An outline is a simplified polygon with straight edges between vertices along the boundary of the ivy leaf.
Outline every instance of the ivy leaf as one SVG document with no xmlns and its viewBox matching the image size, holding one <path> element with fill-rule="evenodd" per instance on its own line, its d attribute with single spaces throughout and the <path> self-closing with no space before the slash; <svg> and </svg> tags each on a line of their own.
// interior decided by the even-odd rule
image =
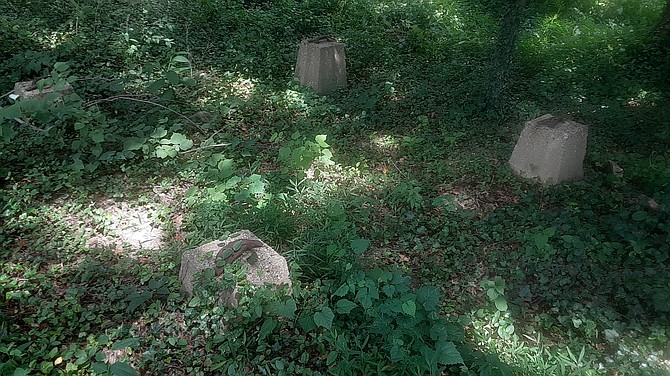
<svg viewBox="0 0 670 376">
<path fill-rule="evenodd" d="M 438 362 L 447 365 L 460 364 L 464 363 L 463 359 L 453 342 L 439 342 L 436 349 L 438 356 Z"/>
<path fill-rule="evenodd" d="M 185 85 L 190 86 L 194 86 L 196 85 L 196 81 L 193 78 L 187 77 L 183 79 L 182 80 L 181 82 Z"/>
<path fill-rule="evenodd" d="M 295 313 L 297 309 L 296 301 L 294 299 L 290 299 L 285 302 L 281 303 L 277 308 L 277 309 L 276 313 L 281 317 L 292 319 L 295 317 Z"/>
<path fill-rule="evenodd" d="M 406 314 L 412 317 L 415 317 L 416 311 L 416 304 L 413 300 L 409 300 L 407 301 L 402 303 L 402 311 Z"/>
<path fill-rule="evenodd" d="M 19 118 L 21 117 L 21 109 L 20 104 L 16 103 L 6 107 L 0 108 L 0 118 L 10 119 Z"/>
<path fill-rule="evenodd" d="M 345 283 L 337 289 L 334 293 L 335 296 L 343 297 L 344 296 L 349 292 L 349 286 Z"/>
<path fill-rule="evenodd" d="M 180 80 L 180 79 L 177 73 L 171 70 L 166 72 L 166 78 L 172 85 L 176 85 L 179 84 Z"/>
<path fill-rule="evenodd" d="M 508 309 L 508 305 L 506 299 L 502 296 L 498 296 L 494 301 L 494 303 L 496 307 L 499 311 L 505 311 Z"/>
<path fill-rule="evenodd" d="M 234 160 L 232 159 L 226 159 L 219 161 L 217 165 L 217 169 L 219 170 L 220 176 L 222 178 L 226 178 L 231 176 L 234 172 Z"/>
<path fill-rule="evenodd" d="M 56 62 L 54 65 L 55 70 L 60 72 L 64 72 L 65 71 L 69 68 L 69 64 L 65 62 Z"/>
<path fill-rule="evenodd" d="M 110 365 L 110 374 L 116 376 L 137 376 L 138 374 L 136 370 L 131 366 L 128 364 L 124 362 L 117 362 L 115 363 Z"/>
<path fill-rule="evenodd" d="M 179 63 L 184 63 L 188 64 L 190 63 L 189 59 L 183 56 L 179 55 L 176 55 L 172 60 L 172 62 Z"/>
<path fill-rule="evenodd" d="M 73 163 L 69 166 L 75 171 L 80 171 L 84 169 L 85 167 L 82 161 L 78 157 L 74 157 L 74 159 Z"/>
<path fill-rule="evenodd" d="M 328 148 L 329 146 L 325 141 L 327 137 L 327 135 L 317 135 L 316 137 L 315 135 L 315 140 L 319 146 L 323 147 L 324 148 Z"/>
<path fill-rule="evenodd" d="M 265 191 L 265 183 L 261 181 L 257 181 L 252 184 L 249 188 L 249 193 L 254 194 L 263 194 Z"/>
<path fill-rule="evenodd" d="M 634 221 L 644 221 L 648 216 L 648 214 L 644 211 L 638 211 L 634 213 L 631 216 Z"/>
<path fill-rule="evenodd" d="M 100 157 L 101 153 L 102 155 L 103 148 L 98 145 L 95 146 L 91 148 L 91 153 L 96 157 Z"/>
<path fill-rule="evenodd" d="M 332 310 L 328 307 L 324 307 L 320 312 L 316 312 L 313 316 L 314 322 L 317 326 L 321 326 L 329 330 L 331 329 L 333 320 L 334 318 L 334 314 Z"/>
<path fill-rule="evenodd" d="M 158 94 L 164 88 L 165 84 L 165 80 L 164 79 L 160 79 L 155 81 L 148 86 L 147 91 L 148 91 L 154 94 Z"/>
<path fill-rule="evenodd" d="M 179 147 L 180 150 L 186 150 L 190 149 L 193 145 L 193 141 L 190 139 L 185 139 L 180 142 Z"/>
<path fill-rule="evenodd" d="M 331 365 L 335 362 L 338 356 L 338 351 L 331 351 L 328 355 L 326 361 L 326 365 L 330 366 Z"/>
<path fill-rule="evenodd" d="M 152 138 L 161 138 L 166 136 L 168 131 L 161 127 L 159 127 L 149 136 Z"/>
<path fill-rule="evenodd" d="M 137 348 L 140 342 L 139 338 L 128 338 L 114 343 L 111 348 L 113 350 L 119 350 L 127 348 Z"/>
<path fill-rule="evenodd" d="M 316 328 L 315 320 L 313 316 L 306 315 L 302 316 L 298 319 L 298 322 L 300 326 L 305 332 L 309 332 L 314 329 Z"/>
<path fill-rule="evenodd" d="M 16 131 L 14 130 L 13 126 L 9 125 L 2 125 L 0 128 L 0 133 L 5 142 L 10 142 L 12 138 L 16 135 Z"/>
<path fill-rule="evenodd" d="M 350 313 L 351 311 L 357 307 L 357 304 L 347 299 L 342 299 L 338 300 L 335 306 L 337 313 L 344 314 Z"/>
<path fill-rule="evenodd" d="M 276 319 L 270 317 L 265 319 L 259 331 L 259 340 L 262 340 L 274 331 L 274 330 L 277 326 L 278 323 Z"/>
<path fill-rule="evenodd" d="M 130 137 L 124 140 L 124 150 L 137 150 L 141 149 L 144 145 L 145 140 L 135 137 Z"/>
<path fill-rule="evenodd" d="M 359 255 L 366 251 L 370 244 L 370 240 L 364 239 L 354 239 L 356 240 L 351 240 L 351 246 L 354 252 Z"/>
</svg>

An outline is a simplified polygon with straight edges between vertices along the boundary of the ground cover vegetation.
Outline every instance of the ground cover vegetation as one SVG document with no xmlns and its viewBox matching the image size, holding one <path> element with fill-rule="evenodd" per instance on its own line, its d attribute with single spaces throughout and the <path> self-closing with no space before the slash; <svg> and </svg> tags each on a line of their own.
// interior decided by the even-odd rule
<svg viewBox="0 0 670 376">
<path fill-rule="evenodd" d="M 0 2 L 0 95 L 11 91 L 15 82 L 39 78 L 35 86 L 57 88 L 42 100 L 12 102 L 7 94 L 0 98 L 0 371 L 4 374 L 337 375 L 664 375 L 670 373 L 670 260 L 670 139 L 668 5 L 658 0 L 557 0 L 553 1 L 437 0 L 183 0 L 167 1 L 51 0 L 4 0 Z M 178 271 L 182 251 L 242 229 L 249 229 L 288 258 L 294 281 L 291 293 L 243 286 L 238 308 L 218 305 L 216 290 L 243 280 L 239 265 L 227 265 L 221 280 L 206 278 L 192 299 L 180 297 Z M 546 187 L 514 177 L 506 164 L 523 122 L 545 113 L 566 116 L 590 126 L 584 181 Z M 349 88 L 320 96 L 298 85 L 292 75 L 299 41 L 327 34 L 347 44 Z M 152 208 L 151 221 L 166 232 L 161 249 L 144 250 L 96 239 L 114 238 L 119 227 L 109 208 Z"/>
</svg>

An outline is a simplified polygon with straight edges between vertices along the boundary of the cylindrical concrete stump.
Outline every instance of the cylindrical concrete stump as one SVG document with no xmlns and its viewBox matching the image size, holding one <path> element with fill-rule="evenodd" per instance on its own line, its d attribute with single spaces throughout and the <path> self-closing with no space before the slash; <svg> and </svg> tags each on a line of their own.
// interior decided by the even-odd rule
<svg viewBox="0 0 670 376">
<path fill-rule="evenodd" d="M 583 162 L 586 151 L 588 132 L 588 127 L 570 120 L 547 114 L 527 122 L 519 138 L 509 161 L 511 167 L 520 177 L 538 179 L 543 183 L 556 184 L 566 181 L 579 180 L 583 178 Z"/>
<path fill-rule="evenodd" d="M 310 87 L 318 93 L 323 94 L 339 88 L 346 87 L 347 83 L 346 66 L 346 58 L 343 44 L 337 42 L 333 39 L 328 37 L 321 37 L 302 41 L 299 50 L 295 71 L 296 75 L 299 79 L 301 85 Z"/>
</svg>

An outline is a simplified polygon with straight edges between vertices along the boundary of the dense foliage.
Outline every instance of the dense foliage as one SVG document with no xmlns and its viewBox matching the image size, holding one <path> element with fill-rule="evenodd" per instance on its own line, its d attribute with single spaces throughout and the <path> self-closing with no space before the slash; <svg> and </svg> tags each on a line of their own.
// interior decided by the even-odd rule
<svg viewBox="0 0 670 376">
<path fill-rule="evenodd" d="M 7 0 L 0 2 L 0 354 L 0 374 L 159 374 L 512 375 L 666 374 L 670 369 L 670 102 L 670 61 L 662 0 L 471 1 L 283 0 L 73 1 Z M 547 187 L 514 177 L 506 164 L 523 122 L 548 112 L 590 125 L 584 181 Z M 228 265 L 221 280 L 207 270 L 194 298 L 180 296 L 179 265 L 183 250 L 248 228 L 289 259 L 294 284 L 289 292 L 246 286 L 239 264 Z M 327 34 L 347 44 L 349 88 L 320 96 L 298 85 L 292 74 L 300 40 Z M 126 213 L 149 209 L 149 220 L 166 233 L 161 249 L 138 249 L 116 242 Z M 15 82 L 30 80 L 40 89 L 56 89 L 39 100 L 10 100 Z M 240 283 L 240 304 L 232 309 L 219 304 L 217 290 Z"/>
</svg>

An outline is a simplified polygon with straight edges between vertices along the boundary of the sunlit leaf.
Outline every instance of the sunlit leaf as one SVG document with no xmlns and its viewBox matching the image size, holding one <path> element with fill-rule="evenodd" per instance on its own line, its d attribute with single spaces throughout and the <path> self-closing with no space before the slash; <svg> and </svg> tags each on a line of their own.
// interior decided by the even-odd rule
<svg viewBox="0 0 670 376">
<path fill-rule="evenodd" d="M 180 63 L 190 63 L 189 59 L 184 56 L 178 55 L 172 59 L 173 62 Z"/>
<path fill-rule="evenodd" d="M 328 148 L 329 146 L 325 141 L 327 137 L 327 135 L 317 135 L 316 137 L 315 135 L 315 140 L 319 146 L 323 147 L 324 148 Z"/>
<path fill-rule="evenodd" d="M 494 303 L 496 307 L 499 311 L 507 311 L 508 307 L 508 305 L 506 299 L 502 296 L 498 296 L 494 301 Z"/>
</svg>

